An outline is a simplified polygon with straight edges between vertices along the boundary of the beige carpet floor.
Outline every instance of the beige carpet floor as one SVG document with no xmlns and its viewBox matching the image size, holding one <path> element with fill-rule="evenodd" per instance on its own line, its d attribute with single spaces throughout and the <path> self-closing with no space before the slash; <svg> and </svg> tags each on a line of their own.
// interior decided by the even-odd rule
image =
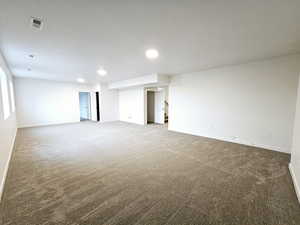
<svg viewBox="0 0 300 225">
<path fill-rule="evenodd" d="M 290 156 L 286 154 L 242 145 L 168 131 L 164 126 L 152 125 L 146 127 L 119 122 L 100 124 L 88 122 L 75 124 L 23 129 L 19 130 L 1 204 L 1 221 L 3 225 L 124 225 L 150 225 L 154 224 L 179 225 L 218 225 L 300 225 L 300 206 L 297 200 L 288 168 Z"/>
</svg>

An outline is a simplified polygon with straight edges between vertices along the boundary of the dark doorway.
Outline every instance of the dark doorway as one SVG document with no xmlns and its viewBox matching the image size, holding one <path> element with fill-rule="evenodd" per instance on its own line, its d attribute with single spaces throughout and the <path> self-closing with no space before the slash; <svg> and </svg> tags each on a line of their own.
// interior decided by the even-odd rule
<svg viewBox="0 0 300 225">
<path fill-rule="evenodd" d="M 99 96 L 99 92 L 96 92 L 96 102 L 97 116 L 97 120 L 99 123 L 100 119 L 100 105 Z"/>
</svg>

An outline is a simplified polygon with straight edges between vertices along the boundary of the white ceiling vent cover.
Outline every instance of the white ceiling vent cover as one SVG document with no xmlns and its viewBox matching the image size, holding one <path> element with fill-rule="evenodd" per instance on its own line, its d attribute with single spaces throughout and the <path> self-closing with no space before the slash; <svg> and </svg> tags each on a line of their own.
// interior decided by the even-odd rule
<svg viewBox="0 0 300 225">
<path fill-rule="evenodd" d="M 41 30 L 43 26 L 43 21 L 41 19 L 33 17 L 32 16 L 30 21 L 31 23 L 31 27 L 35 29 Z"/>
</svg>

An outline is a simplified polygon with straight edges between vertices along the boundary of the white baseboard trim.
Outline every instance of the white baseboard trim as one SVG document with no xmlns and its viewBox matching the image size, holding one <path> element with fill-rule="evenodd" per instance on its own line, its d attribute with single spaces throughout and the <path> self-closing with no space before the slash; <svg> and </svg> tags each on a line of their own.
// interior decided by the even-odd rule
<svg viewBox="0 0 300 225">
<path fill-rule="evenodd" d="M 291 163 L 289 163 L 289 169 L 293 182 L 295 190 L 299 203 L 300 203 L 300 187 L 298 182 L 296 178 L 296 176 L 294 172 L 293 167 Z"/>
<path fill-rule="evenodd" d="M 244 145 L 251 146 L 264 149 L 276 151 L 284 153 L 290 154 L 290 152 L 285 150 L 281 147 L 269 145 L 267 145 L 259 143 L 255 143 L 255 144 L 238 138 L 234 139 L 229 138 L 231 137 L 215 136 L 205 135 L 201 134 L 197 134 L 187 131 L 177 130 L 169 127 L 168 130 L 170 131 L 187 134 L 197 136 L 209 138 L 224 141 L 239 144 Z"/>
<path fill-rule="evenodd" d="M 75 123 L 79 123 L 80 121 L 79 119 L 78 121 L 74 121 L 62 122 L 55 122 L 43 123 L 33 124 L 19 125 L 18 128 L 26 128 L 39 127 L 46 126 L 59 125 L 70 124 Z"/>
<path fill-rule="evenodd" d="M 132 124 L 143 125 L 147 125 L 143 122 L 139 122 L 127 120 L 119 120 L 119 121 Z"/>
<path fill-rule="evenodd" d="M 1 202 L 4 189 L 5 183 L 7 176 L 9 167 L 13 152 L 15 143 L 15 141 L 17 133 L 17 129 L 16 128 L 12 142 L 10 148 L 9 156 L 5 166 L 4 175 L 0 185 L 0 202 Z"/>
</svg>

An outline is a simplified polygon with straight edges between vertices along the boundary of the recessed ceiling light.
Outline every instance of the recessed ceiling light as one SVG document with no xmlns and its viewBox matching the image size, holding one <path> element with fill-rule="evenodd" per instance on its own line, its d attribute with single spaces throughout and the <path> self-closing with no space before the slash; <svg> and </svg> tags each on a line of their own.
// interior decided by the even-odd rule
<svg viewBox="0 0 300 225">
<path fill-rule="evenodd" d="M 159 52 L 155 49 L 148 49 L 145 53 L 146 57 L 149 59 L 155 59 L 159 56 Z"/>
<path fill-rule="evenodd" d="M 107 75 L 107 71 L 105 69 L 101 68 L 98 70 L 97 69 L 97 73 L 101 76 L 106 76 Z"/>
<path fill-rule="evenodd" d="M 77 82 L 82 83 L 86 82 L 85 81 L 85 79 L 81 78 L 77 78 Z"/>
</svg>

